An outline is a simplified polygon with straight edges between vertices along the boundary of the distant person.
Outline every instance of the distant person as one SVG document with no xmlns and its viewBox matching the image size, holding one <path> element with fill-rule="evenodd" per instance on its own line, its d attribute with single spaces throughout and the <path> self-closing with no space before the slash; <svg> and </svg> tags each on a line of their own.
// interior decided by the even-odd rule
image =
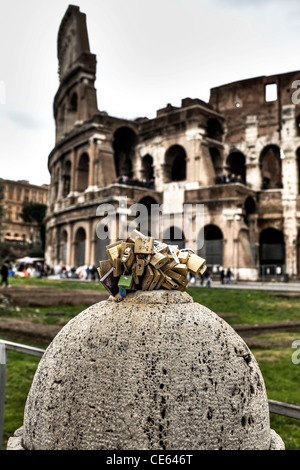
<svg viewBox="0 0 300 470">
<path fill-rule="evenodd" d="M 222 268 L 220 272 L 220 280 L 221 284 L 224 284 L 225 282 L 225 272 L 223 268 Z"/>
<path fill-rule="evenodd" d="M 2 288 L 4 283 L 6 287 L 10 287 L 9 282 L 8 284 L 8 279 L 9 269 L 8 265 L 5 261 L 2 265 L 1 270 L 1 286 Z"/>
<path fill-rule="evenodd" d="M 97 279 L 97 269 L 95 265 L 94 264 L 91 268 L 91 279 L 92 281 L 96 281 Z"/>
<path fill-rule="evenodd" d="M 226 278 L 226 283 L 229 284 L 231 283 L 231 278 L 233 274 L 232 273 L 231 269 L 229 268 L 227 269 Z"/>
<path fill-rule="evenodd" d="M 211 274 L 209 269 L 207 268 L 204 274 L 204 276 L 206 280 L 206 287 L 211 287 Z"/>
<path fill-rule="evenodd" d="M 190 284 L 194 285 L 195 283 L 196 285 L 196 278 L 195 274 L 190 272 L 189 275 L 189 280 Z"/>
<path fill-rule="evenodd" d="M 236 179 L 236 183 L 237 182 L 241 184 L 245 184 L 245 180 L 243 179 L 242 175 L 238 174 Z"/>
</svg>

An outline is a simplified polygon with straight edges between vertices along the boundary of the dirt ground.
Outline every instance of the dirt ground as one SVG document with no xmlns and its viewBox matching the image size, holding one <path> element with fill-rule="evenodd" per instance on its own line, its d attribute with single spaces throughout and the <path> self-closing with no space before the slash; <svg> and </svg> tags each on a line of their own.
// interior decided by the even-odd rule
<svg viewBox="0 0 300 470">
<path fill-rule="evenodd" d="M 35 286 L 11 286 L 11 288 L 7 288 L 1 291 L 0 294 L 6 297 L 11 304 L 17 306 L 59 306 L 68 304 L 69 305 L 91 305 L 105 299 L 108 297 L 108 293 L 101 291 L 82 289 L 60 289 Z"/>
<path fill-rule="evenodd" d="M 29 306 L 57 306 L 61 307 L 64 305 L 92 305 L 108 298 L 107 292 L 84 289 L 64 289 L 46 288 L 35 286 L 13 286 L 0 291 L 0 302 L 20 307 Z M 6 318 L 0 317 L 0 335 L 5 336 L 13 341 L 24 342 L 31 339 L 41 344 L 48 344 L 62 328 L 63 324 L 58 326 L 50 325 L 44 325 L 31 322 L 29 319 Z"/>
<path fill-rule="evenodd" d="M 45 288 L 33 286 L 20 287 L 18 286 L 13 286 L 0 292 L 0 302 L 6 302 L 10 305 L 19 306 L 57 306 L 61 307 L 64 305 L 92 305 L 108 298 L 108 293 L 101 291 L 78 289 L 65 289 Z M 68 320 L 60 325 L 45 325 L 34 323 L 28 319 L 7 318 L 0 317 L 0 334 L 9 338 L 13 341 L 25 342 L 31 339 L 41 344 L 49 344 L 56 335 Z M 250 348 L 255 347 L 267 347 L 271 342 L 256 338 L 261 333 L 300 331 L 300 321 L 288 322 L 278 322 L 257 324 L 241 325 L 232 325 L 237 332 L 245 341 Z M 225 319 L 231 314 L 220 313 L 218 314 Z"/>
</svg>

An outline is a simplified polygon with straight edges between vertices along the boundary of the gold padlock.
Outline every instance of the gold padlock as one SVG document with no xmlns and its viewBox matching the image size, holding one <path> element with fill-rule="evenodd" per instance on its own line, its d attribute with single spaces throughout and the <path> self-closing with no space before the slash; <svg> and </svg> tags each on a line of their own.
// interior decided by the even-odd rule
<svg viewBox="0 0 300 470">
<path fill-rule="evenodd" d="M 137 276 L 142 276 L 144 274 L 145 266 L 145 260 L 142 258 L 137 258 L 136 261 L 136 272 Z"/>
</svg>

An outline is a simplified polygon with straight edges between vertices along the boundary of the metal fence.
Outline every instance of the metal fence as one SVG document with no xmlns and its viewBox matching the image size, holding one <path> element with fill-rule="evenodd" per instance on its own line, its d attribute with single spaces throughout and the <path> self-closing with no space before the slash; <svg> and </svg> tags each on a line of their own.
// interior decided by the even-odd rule
<svg viewBox="0 0 300 470">
<path fill-rule="evenodd" d="M 6 376 L 7 351 L 10 350 L 35 356 L 42 357 L 45 351 L 45 350 L 29 346 L 8 341 L 0 340 L 0 449 L 2 449 L 3 443 L 4 419 L 5 398 Z M 277 414 L 297 419 L 300 419 L 300 406 L 272 400 L 268 400 L 270 413 Z"/>
<path fill-rule="evenodd" d="M 268 264 L 264 265 L 260 265 L 260 275 L 262 282 L 274 279 L 277 281 L 281 281 L 288 282 L 288 276 L 286 272 L 285 271 L 285 265 L 277 264 Z"/>
<path fill-rule="evenodd" d="M 6 378 L 7 351 L 10 350 L 35 356 L 42 357 L 45 351 L 45 350 L 29 346 L 8 341 L 0 340 L 0 450 L 2 449 L 3 443 L 4 419 L 5 398 Z"/>
</svg>

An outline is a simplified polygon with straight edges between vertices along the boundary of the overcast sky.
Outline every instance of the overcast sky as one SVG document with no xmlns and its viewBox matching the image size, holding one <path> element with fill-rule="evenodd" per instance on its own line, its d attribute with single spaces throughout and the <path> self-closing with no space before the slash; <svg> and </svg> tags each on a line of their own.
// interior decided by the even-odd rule
<svg viewBox="0 0 300 470">
<path fill-rule="evenodd" d="M 300 13 L 300 0 L 79 0 L 74 2 L 86 14 L 91 51 L 97 55 L 97 77 L 96 84 L 99 109 L 117 117 L 132 119 L 143 116 L 155 117 L 157 110 L 169 103 L 179 107 L 182 99 L 187 97 L 198 98 L 208 101 L 210 88 L 234 81 L 257 76 L 288 72 L 300 69 L 300 55 L 299 51 L 300 35 L 299 23 Z M 58 87 L 57 36 L 59 25 L 70 2 L 63 0 L 0 0 L 0 177 L 8 179 L 25 179 L 35 184 L 50 183 L 50 178 L 47 167 L 48 156 L 54 145 L 53 99 Z"/>
</svg>

